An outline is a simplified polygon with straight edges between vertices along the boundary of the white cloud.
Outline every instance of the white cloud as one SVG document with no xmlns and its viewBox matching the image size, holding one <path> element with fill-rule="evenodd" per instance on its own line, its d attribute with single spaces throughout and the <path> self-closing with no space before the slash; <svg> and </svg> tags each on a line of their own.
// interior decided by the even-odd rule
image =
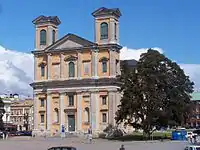
<svg viewBox="0 0 200 150">
<path fill-rule="evenodd" d="M 132 59 L 139 60 L 141 54 L 147 52 L 147 51 L 149 48 L 132 49 L 126 48 L 128 47 L 123 47 L 120 51 L 120 59 L 123 60 L 127 60 Z M 158 51 L 161 53 L 165 52 L 160 48 L 156 47 L 153 47 L 155 48 L 151 48 Z"/>
<path fill-rule="evenodd" d="M 7 50 L 1 46 L 0 47 L 0 94 L 5 93 L 9 91 L 12 93 L 17 93 L 21 95 L 32 96 L 32 89 L 29 84 L 33 81 L 34 71 L 34 63 L 33 56 L 32 54 L 20 52 L 12 50 Z M 200 72 L 200 64 L 180 64 L 180 65 L 184 70 L 186 74 L 190 76 L 191 80 L 195 82 L 195 86 L 196 88 L 200 88 L 200 78 L 199 80 Z M 147 48 L 135 49 L 130 49 L 126 47 L 123 47 L 121 51 L 120 58 L 121 60 L 134 59 L 138 60 L 141 54 L 147 51 Z M 161 53 L 165 52 L 160 48 L 156 47 L 152 48 L 157 50 Z"/>
<path fill-rule="evenodd" d="M 21 95 L 32 96 L 32 89 L 29 84 L 33 81 L 33 68 L 34 64 L 33 62 L 33 58 L 32 54 L 25 53 L 12 50 L 7 50 L 1 46 L 0 47 L 0 92 L 1 94 L 9 92 L 12 93 L 17 93 Z"/>
<path fill-rule="evenodd" d="M 185 74 L 189 76 L 192 82 L 193 81 L 195 84 L 195 89 L 200 89 L 200 64 L 179 64 L 182 69 L 184 70 Z M 126 48 L 128 47 L 123 47 L 120 54 L 120 59 L 123 60 L 127 60 L 132 59 L 139 60 L 141 54 L 147 52 L 148 48 L 132 49 Z M 163 49 L 156 47 L 155 48 L 151 48 L 158 51 L 161 53 L 164 53 Z"/>
</svg>

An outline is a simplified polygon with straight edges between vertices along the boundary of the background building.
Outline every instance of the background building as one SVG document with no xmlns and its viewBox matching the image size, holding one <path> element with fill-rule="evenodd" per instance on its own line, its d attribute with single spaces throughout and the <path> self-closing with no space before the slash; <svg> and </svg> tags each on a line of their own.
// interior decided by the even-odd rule
<svg viewBox="0 0 200 150">
<path fill-rule="evenodd" d="M 12 101 L 17 100 L 19 100 L 19 98 L 18 94 L 4 94 L 0 95 L 0 96 L 2 99 L 4 103 L 4 107 L 5 113 L 2 119 L 4 120 L 2 121 L 6 124 L 4 125 L 9 124 L 11 123 L 10 118 L 10 106 L 12 102 Z"/>
<path fill-rule="evenodd" d="M 192 101 L 191 110 L 190 119 L 189 117 L 188 123 L 187 123 L 190 128 L 200 128 L 200 92 L 196 91 L 197 92 L 193 92 L 191 96 L 192 96 L 191 101 Z"/>
<path fill-rule="evenodd" d="M 16 101 L 12 102 L 12 103 L 10 107 L 11 112 L 10 117 L 11 122 L 13 125 L 17 125 L 17 130 L 22 131 L 22 130 L 26 130 L 26 126 L 27 126 L 27 130 L 32 130 L 33 128 L 33 100 L 31 99 L 27 99 L 25 100 Z"/>
</svg>

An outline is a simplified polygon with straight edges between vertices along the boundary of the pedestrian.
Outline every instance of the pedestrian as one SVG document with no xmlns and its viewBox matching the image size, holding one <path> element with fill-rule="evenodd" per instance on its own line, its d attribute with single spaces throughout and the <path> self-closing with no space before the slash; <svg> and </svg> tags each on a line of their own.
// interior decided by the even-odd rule
<svg viewBox="0 0 200 150">
<path fill-rule="evenodd" d="M 124 145 L 121 145 L 120 149 L 118 150 L 125 150 Z"/>
<path fill-rule="evenodd" d="M 91 125 L 88 130 L 88 141 L 91 145 L 92 141 L 92 130 Z"/>
</svg>

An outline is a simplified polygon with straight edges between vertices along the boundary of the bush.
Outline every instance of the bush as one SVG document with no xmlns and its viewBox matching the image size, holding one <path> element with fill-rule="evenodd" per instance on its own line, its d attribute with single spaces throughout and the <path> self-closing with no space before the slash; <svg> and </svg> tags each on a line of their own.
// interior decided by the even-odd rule
<svg viewBox="0 0 200 150">
<path fill-rule="evenodd" d="M 107 137 L 108 140 L 112 140 L 127 141 L 140 141 L 149 140 L 151 139 L 146 139 L 148 138 L 142 135 L 123 135 L 125 136 L 117 137 Z M 165 136 L 153 136 L 153 140 L 160 140 L 167 139 L 171 139 L 171 137 Z"/>
</svg>

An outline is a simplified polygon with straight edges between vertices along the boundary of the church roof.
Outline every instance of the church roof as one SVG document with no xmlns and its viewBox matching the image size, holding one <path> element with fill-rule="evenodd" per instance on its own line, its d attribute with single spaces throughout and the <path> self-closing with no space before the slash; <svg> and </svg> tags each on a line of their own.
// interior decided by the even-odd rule
<svg viewBox="0 0 200 150">
<path fill-rule="evenodd" d="M 52 49 L 53 51 L 56 46 L 61 44 L 68 40 L 70 40 L 81 45 L 85 47 L 97 46 L 97 44 L 86 39 L 74 34 L 70 33 L 68 33 L 68 34 L 64 36 L 51 45 L 46 48 L 45 50 L 50 50 Z"/>
<path fill-rule="evenodd" d="M 121 15 L 121 13 L 119 9 L 120 8 L 114 8 L 110 9 L 103 7 L 102 7 L 98 9 L 91 14 L 94 16 L 94 17 L 106 15 L 114 15 L 118 17 L 122 16 Z"/>
<path fill-rule="evenodd" d="M 62 24 L 61 23 L 60 19 L 56 16 L 46 16 L 42 15 L 38 17 L 32 21 L 34 25 L 35 24 L 50 23 L 52 23 L 56 25 Z"/>
</svg>

